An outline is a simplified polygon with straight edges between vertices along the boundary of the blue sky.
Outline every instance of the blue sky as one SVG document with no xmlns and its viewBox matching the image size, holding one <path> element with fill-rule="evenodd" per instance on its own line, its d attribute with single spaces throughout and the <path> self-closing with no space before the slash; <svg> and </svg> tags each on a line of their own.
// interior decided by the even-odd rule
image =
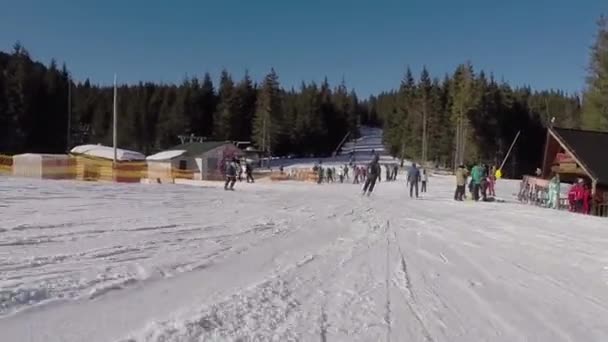
<svg viewBox="0 0 608 342">
<path fill-rule="evenodd" d="M 573 92 L 583 88 L 589 48 L 596 32 L 596 21 L 601 13 L 608 13 L 608 0 L 519 0 L 499 1 L 477 0 L 403 0 L 399 1 L 319 0 L 220 0 L 216 1 L 104 0 L 54 0 L 0 0 L 0 50 L 9 51 L 16 40 L 22 42 L 34 58 L 47 62 L 52 58 L 65 62 L 76 79 L 90 78 L 94 83 L 111 84 L 115 71 L 122 82 L 152 81 L 179 82 L 186 76 L 200 76 L 209 71 L 217 81 L 221 69 L 225 67 L 239 80 L 247 70 L 258 81 L 274 66 L 284 87 L 298 86 L 301 81 L 321 81 L 325 75 L 333 85 L 343 79 L 362 96 L 397 87 L 408 64 L 416 74 L 425 64 L 434 76 L 441 77 L 469 59 L 475 66 L 517 85 L 528 84 L 537 89 L 558 88 Z"/>
</svg>

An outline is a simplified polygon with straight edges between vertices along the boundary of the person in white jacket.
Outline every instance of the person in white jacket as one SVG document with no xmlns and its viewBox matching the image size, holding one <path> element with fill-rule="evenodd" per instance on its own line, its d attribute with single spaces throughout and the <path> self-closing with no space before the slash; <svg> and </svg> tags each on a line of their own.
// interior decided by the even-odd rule
<svg viewBox="0 0 608 342">
<path fill-rule="evenodd" d="M 428 174 L 426 169 L 422 169 L 421 176 L 421 191 L 422 193 L 426 193 L 427 192 Z"/>
</svg>

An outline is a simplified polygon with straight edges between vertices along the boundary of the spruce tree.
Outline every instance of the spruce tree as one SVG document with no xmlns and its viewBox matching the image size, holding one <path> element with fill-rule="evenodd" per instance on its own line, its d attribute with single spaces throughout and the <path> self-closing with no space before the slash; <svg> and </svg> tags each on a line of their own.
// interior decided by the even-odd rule
<svg viewBox="0 0 608 342">
<path fill-rule="evenodd" d="M 244 77 L 235 88 L 235 105 L 236 114 L 233 118 L 233 129 L 235 134 L 235 138 L 239 140 L 249 140 L 252 133 L 252 124 L 253 118 L 256 108 L 256 104 L 257 92 L 251 79 L 248 72 L 246 72 Z"/>
<path fill-rule="evenodd" d="M 265 78 L 260 89 L 257 101 L 253 127 L 253 140 L 257 147 L 266 153 L 271 155 L 277 146 L 280 137 L 282 133 L 281 110 L 281 96 L 278 76 L 273 68 Z"/>
<path fill-rule="evenodd" d="M 582 120 L 583 126 L 588 129 L 601 130 L 608 130 L 608 18 L 602 16 L 598 22 L 598 31 L 595 42 L 591 49 L 590 60 L 588 70 L 588 76 L 586 82 L 586 89 L 584 97 L 584 110 Z"/>
<path fill-rule="evenodd" d="M 234 127 L 236 112 L 236 107 L 234 85 L 231 75 L 229 74 L 227 70 L 223 70 L 221 74 L 218 96 L 219 96 L 219 103 L 214 118 L 214 135 L 217 140 L 228 140 L 234 138 L 235 127 Z"/>
</svg>

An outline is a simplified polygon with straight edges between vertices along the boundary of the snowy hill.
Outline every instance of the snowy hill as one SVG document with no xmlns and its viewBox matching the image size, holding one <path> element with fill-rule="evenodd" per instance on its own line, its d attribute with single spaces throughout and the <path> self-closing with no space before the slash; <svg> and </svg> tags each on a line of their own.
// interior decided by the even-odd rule
<svg viewBox="0 0 608 342">
<path fill-rule="evenodd" d="M 295 168 L 310 167 L 315 164 L 320 160 L 326 165 L 340 165 L 347 164 L 351 161 L 351 157 L 354 158 L 354 162 L 358 164 L 366 164 L 370 162 L 373 157 L 373 152 L 379 154 L 381 163 L 400 163 L 400 161 L 394 158 L 387 153 L 383 144 L 382 139 L 383 129 L 365 126 L 360 127 L 360 137 L 345 143 L 337 156 L 329 158 L 307 158 L 281 159 L 273 160 L 271 164 L 275 168 L 282 165 L 288 168 Z"/>
<path fill-rule="evenodd" d="M 219 184 L 203 188 L 173 185 L 111 184 L 0 178 L 2 190 L 0 240 L 0 329 L 2 341 L 54 342 L 227 341 L 459 341 L 608 341 L 608 233 L 605 220 L 510 203 L 453 202 L 453 177 L 431 177 L 428 192 L 421 201 L 407 198 L 403 181 L 379 184 L 371 198 L 359 196 L 360 187 L 349 184 L 316 185 L 305 183 L 237 183 L 237 192 L 224 192 Z M 517 183 L 501 181 L 497 185 L 498 194 L 507 198 L 517 190 Z"/>
<path fill-rule="evenodd" d="M 362 126 L 360 129 L 360 137 L 344 144 L 339 155 L 348 155 L 353 154 L 357 157 L 366 157 L 374 151 L 383 156 L 388 156 L 388 153 L 385 153 L 384 145 L 382 140 L 383 136 L 383 131 L 381 128 L 377 128 Z"/>
</svg>

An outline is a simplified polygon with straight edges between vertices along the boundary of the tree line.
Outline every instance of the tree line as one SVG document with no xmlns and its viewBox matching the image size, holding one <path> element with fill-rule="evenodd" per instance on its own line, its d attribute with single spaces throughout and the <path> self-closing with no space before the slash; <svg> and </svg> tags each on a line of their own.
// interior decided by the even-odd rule
<svg viewBox="0 0 608 342">
<path fill-rule="evenodd" d="M 528 86 L 513 88 L 507 82 L 498 80 L 482 71 L 476 72 L 470 62 L 457 67 L 453 74 L 445 76 L 442 80 L 431 79 L 425 67 L 416 81 L 408 68 L 398 90 L 383 93 L 370 100 L 385 128 L 384 135 L 385 143 L 393 155 L 448 167 L 480 161 L 500 165 L 518 132 L 522 133 L 511 154 L 507 169 L 513 172 L 535 170 L 541 160 L 547 126 L 553 117 L 559 127 L 581 128 L 581 101 L 578 95 L 556 90 L 534 91 Z"/>
<path fill-rule="evenodd" d="M 241 80 L 236 81 L 228 71 L 224 70 L 216 87 L 208 73 L 201 79 L 194 77 L 186 79 L 179 85 L 150 83 L 119 86 L 117 90 L 118 142 L 120 147 L 150 153 L 178 145 L 180 135 L 202 136 L 207 140 L 234 141 L 252 141 L 257 147 L 274 155 L 330 155 L 347 134 L 354 137 L 360 124 L 374 124 L 368 117 L 367 101 L 360 101 L 353 89 L 349 91 L 344 82 L 332 88 L 326 79 L 320 84 L 303 82 L 298 89 L 284 89 L 280 85 L 277 73 L 273 69 L 258 85 L 246 72 Z M 54 61 L 47 67 L 31 59 L 27 50 L 18 43 L 11 54 L 0 53 L 0 152 L 9 153 L 35 152 L 61 153 L 78 144 L 91 143 L 112 144 L 113 87 L 93 85 L 89 80 L 77 83 L 73 82 L 65 65 L 60 70 Z"/>
<path fill-rule="evenodd" d="M 596 41 L 590 52 L 589 72 L 584 92 L 580 95 L 566 93 L 560 90 L 533 90 L 528 86 L 513 86 L 465 62 L 441 78 L 435 77 L 425 68 L 415 77 L 408 67 L 398 88 L 362 99 L 343 82 L 332 87 L 326 79 L 320 84 L 303 82 L 297 87 L 287 89 L 281 86 L 279 77 L 273 69 L 258 83 L 246 73 L 238 80 L 225 69 L 215 85 L 210 74 L 189 78 L 178 84 L 142 83 L 118 86 L 119 146 L 148 154 L 179 144 L 178 136 L 193 134 L 211 140 L 252 141 L 255 146 L 274 155 L 329 156 L 345 137 L 354 138 L 360 125 L 383 126 L 385 144 L 394 156 L 451 167 L 457 164 L 481 161 L 499 164 L 517 133 L 521 132 L 520 140 L 515 146 L 506 169 L 515 173 L 529 172 L 540 165 L 547 125 L 555 118 L 554 124 L 561 127 L 608 130 L 608 22 L 603 16 L 599 21 Z M 59 67 L 54 60 L 48 65 L 32 60 L 27 50 L 17 42 L 11 53 L 0 53 L 0 152 L 12 154 L 26 152 L 61 153 L 78 144 L 90 143 L 112 144 L 113 88 L 71 80 L 67 66 Z"/>
</svg>

